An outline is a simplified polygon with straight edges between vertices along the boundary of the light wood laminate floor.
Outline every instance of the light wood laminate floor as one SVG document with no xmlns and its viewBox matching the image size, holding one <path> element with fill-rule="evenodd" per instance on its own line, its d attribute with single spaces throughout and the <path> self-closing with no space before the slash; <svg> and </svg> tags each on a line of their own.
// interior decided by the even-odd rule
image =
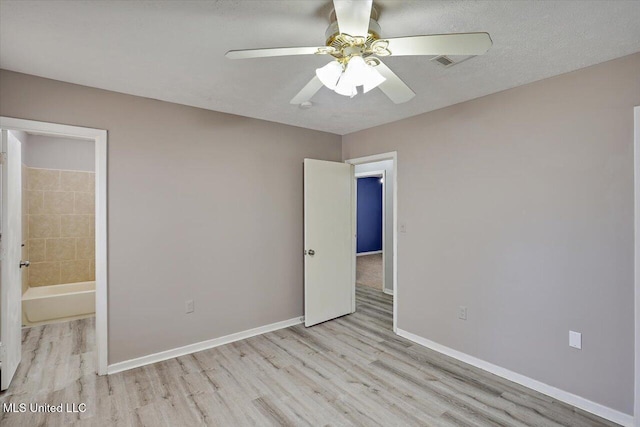
<svg viewBox="0 0 640 427">
<path fill-rule="evenodd" d="M 94 374 L 94 321 L 90 319 L 30 328 L 23 331 L 23 357 L 12 386 L 0 396 L 0 403 L 87 403 L 86 413 L 1 413 L 1 426 L 186 426 L 209 425 L 231 426 L 254 425 L 372 425 L 394 426 L 417 425 L 440 426 L 592 426 L 612 424 L 552 399 L 414 344 L 392 333 L 391 297 L 373 289 L 357 287 L 357 313 L 307 329 L 301 325 L 269 333 L 227 345 L 113 375 L 99 377 Z"/>
</svg>

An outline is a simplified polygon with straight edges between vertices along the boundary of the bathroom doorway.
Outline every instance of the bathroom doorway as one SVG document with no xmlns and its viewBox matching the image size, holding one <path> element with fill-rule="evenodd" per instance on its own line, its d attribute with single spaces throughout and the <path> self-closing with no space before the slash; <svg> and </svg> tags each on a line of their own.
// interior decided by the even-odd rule
<svg viewBox="0 0 640 427">
<path fill-rule="evenodd" d="M 29 352 L 32 342 L 37 342 L 37 336 L 44 328 L 55 329 L 56 336 L 60 336 L 61 354 L 65 354 L 64 345 L 68 348 L 70 357 L 78 357 L 94 366 L 97 374 L 107 374 L 106 225 L 106 131 L 1 117 L 0 129 L 20 147 L 20 179 L 16 178 L 13 183 L 20 181 L 21 204 L 10 208 L 13 213 L 19 212 L 22 226 L 19 231 L 21 246 L 19 293 L 22 297 L 12 307 L 19 306 L 19 310 L 3 309 L 0 314 L 4 333 L 10 328 L 22 328 L 22 352 Z M 13 283 L 4 283 L 0 284 L 4 294 Z M 16 349 L 8 349 L 14 354 Z"/>
<path fill-rule="evenodd" d="M 22 327 L 32 327 L 85 319 L 89 319 L 78 323 L 84 329 L 95 329 L 91 319 L 95 317 L 95 144 L 94 140 L 46 135 L 30 132 L 10 131 L 19 139 L 22 149 L 22 193 L 23 257 L 29 264 L 22 272 Z M 93 341 L 93 331 L 87 331 L 85 341 Z"/>
</svg>

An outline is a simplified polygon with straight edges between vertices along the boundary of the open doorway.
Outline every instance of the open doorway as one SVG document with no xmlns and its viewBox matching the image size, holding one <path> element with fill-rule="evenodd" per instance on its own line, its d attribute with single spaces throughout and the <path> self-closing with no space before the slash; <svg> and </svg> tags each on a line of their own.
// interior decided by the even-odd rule
<svg viewBox="0 0 640 427">
<path fill-rule="evenodd" d="M 397 326 L 396 315 L 397 300 L 396 259 L 397 241 L 396 230 L 397 196 L 397 154 L 394 152 L 347 160 L 346 163 L 354 164 L 355 180 L 354 202 L 356 228 L 354 262 L 355 269 L 354 280 L 356 311 L 367 310 L 374 315 L 380 314 L 379 320 L 390 325 L 395 333 Z"/>
<path fill-rule="evenodd" d="M 2 259 L 2 278 L 0 286 L 3 295 L 12 298 L 0 310 L 3 355 L 1 376 L 4 390 L 11 385 L 10 393 L 18 392 L 25 380 L 24 370 L 28 368 L 31 355 L 26 353 L 40 351 L 33 345 L 41 342 L 46 330 L 57 337 L 57 355 L 62 358 L 66 352 L 70 358 L 80 358 L 101 376 L 107 373 L 106 211 L 106 131 L 86 128 L 2 117 L 0 122 L 3 138 L 3 148 L 12 152 L 3 157 L 3 196 L 2 200 L 3 224 L 3 248 L 16 254 Z M 21 379 L 10 385 L 14 372 Z M 15 341 L 15 334 L 22 339 Z"/>
<path fill-rule="evenodd" d="M 22 271 L 22 323 L 24 328 L 66 323 L 69 328 L 81 331 L 82 336 L 77 339 L 88 348 L 75 350 L 93 353 L 95 305 L 95 145 L 94 140 L 54 136 L 29 132 L 12 132 L 17 135 L 22 147 L 22 187 L 23 259 L 28 260 L 29 266 Z M 73 320 L 84 320 L 72 324 Z"/>
<path fill-rule="evenodd" d="M 356 286 L 362 286 L 385 292 L 384 255 L 386 249 L 385 244 L 385 169 L 366 172 L 355 172 L 356 183 L 355 187 L 356 193 Z M 370 165 L 365 164 L 356 167 L 366 167 Z"/>
</svg>

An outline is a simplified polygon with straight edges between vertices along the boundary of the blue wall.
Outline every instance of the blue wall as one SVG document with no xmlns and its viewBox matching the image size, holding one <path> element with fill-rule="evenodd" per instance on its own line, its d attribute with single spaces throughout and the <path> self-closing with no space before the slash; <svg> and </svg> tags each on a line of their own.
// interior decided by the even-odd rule
<svg viewBox="0 0 640 427">
<path fill-rule="evenodd" d="M 382 190 L 383 186 L 379 177 L 370 177 L 357 179 L 357 253 L 376 251 L 382 250 Z"/>
</svg>

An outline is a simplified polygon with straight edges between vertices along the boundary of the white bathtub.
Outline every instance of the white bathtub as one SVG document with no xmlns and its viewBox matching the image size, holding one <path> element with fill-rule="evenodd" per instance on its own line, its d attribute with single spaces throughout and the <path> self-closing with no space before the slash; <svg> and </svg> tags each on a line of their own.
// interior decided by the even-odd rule
<svg viewBox="0 0 640 427">
<path fill-rule="evenodd" d="M 68 318 L 77 318 L 81 316 L 88 316 L 95 313 L 95 281 L 85 282 L 36 287 L 29 287 L 22 297 L 23 313 L 26 321 L 31 324 L 52 321 L 59 321 Z"/>
</svg>

